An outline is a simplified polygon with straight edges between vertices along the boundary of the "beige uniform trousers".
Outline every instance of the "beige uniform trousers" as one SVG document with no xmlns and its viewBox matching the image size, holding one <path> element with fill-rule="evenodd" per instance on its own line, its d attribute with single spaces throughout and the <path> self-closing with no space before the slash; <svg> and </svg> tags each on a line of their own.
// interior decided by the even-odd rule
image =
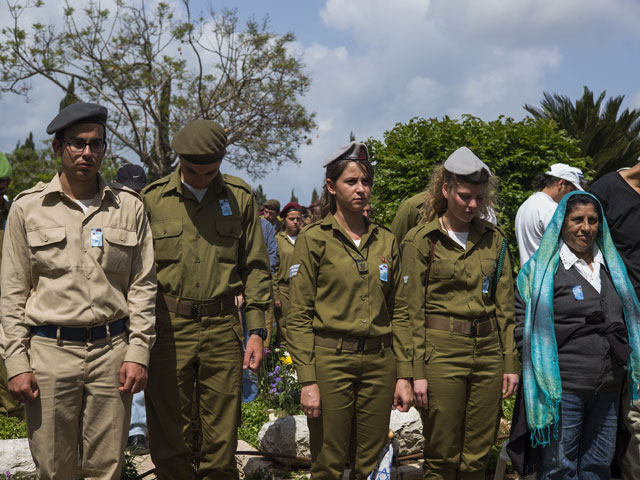
<svg viewBox="0 0 640 480">
<path fill-rule="evenodd" d="M 622 476 L 623 480 L 635 480 L 640 479 L 640 401 L 635 402 L 630 407 L 626 390 L 624 396 L 622 404 L 623 408 L 624 422 L 627 429 L 630 434 L 630 439 L 622 464 Z"/>
<path fill-rule="evenodd" d="M 29 443 L 39 479 L 54 480 L 72 480 L 78 477 L 82 478 L 119 480 L 123 461 L 123 452 L 126 445 L 132 395 L 121 395 L 118 389 L 120 385 L 119 373 L 127 348 L 126 333 L 111 338 L 88 343 L 65 341 L 60 344 L 54 339 L 32 336 L 29 354 L 31 365 L 38 384 L 39 394 L 36 400 L 26 405 L 26 409 Z M 78 472 L 78 452 L 81 466 Z"/>
</svg>

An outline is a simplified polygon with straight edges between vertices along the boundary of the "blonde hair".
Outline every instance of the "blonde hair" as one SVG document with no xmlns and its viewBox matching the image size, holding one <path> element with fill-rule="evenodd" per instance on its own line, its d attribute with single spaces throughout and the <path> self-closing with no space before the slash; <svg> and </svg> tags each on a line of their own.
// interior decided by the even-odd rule
<svg viewBox="0 0 640 480">
<path fill-rule="evenodd" d="M 444 168 L 444 164 L 439 164 L 433 171 L 425 196 L 422 209 L 422 215 L 420 223 L 427 223 L 440 216 L 445 213 L 448 207 L 448 203 L 442 192 L 443 186 L 446 182 L 451 189 L 462 183 L 468 183 L 456 175 L 448 171 Z M 490 218 L 492 214 L 497 214 L 497 206 L 499 179 L 495 175 L 488 178 L 484 204 L 482 208 L 478 209 L 476 216 L 486 219 Z"/>
</svg>

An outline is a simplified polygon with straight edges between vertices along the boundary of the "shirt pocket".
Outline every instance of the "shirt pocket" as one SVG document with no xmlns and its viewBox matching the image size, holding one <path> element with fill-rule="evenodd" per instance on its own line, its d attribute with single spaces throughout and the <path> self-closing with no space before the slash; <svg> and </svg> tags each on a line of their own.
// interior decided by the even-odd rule
<svg viewBox="0 0 640 480">
<path fill-rule="evenodd" d="M 156 262 L 160 265 L 164 265 L 179 262 L 182 256 L 181 239 L 183 228 L 182 219 L 169 219 L 151 223 L 152 234 L 154 241 L 154 250 Z"/>
<path fill-rule="evenodd" d="M 31 252 L 32 262 L 40 272 L 61 273 L 69 271 L 70 267 L 66 247 L 67 243 L 66 232 L 64 225 L 55 227 L 41 228 L 33 231 L 27 232 L 27 241 Z"/>
<path fill-rule="evenodd" d="M 449 279 L 453 277 L 454 273 L 454 262 L 445 260 L 434 260 L 431 266 L 430 274 L 430 278 L 437 279 Z"/>
<path fill-rule="evenodd" d="M 240 221 L 233 218 L 215 218 L 215 228 L 219 238 L 219 241 L 217 245 L 217 257 L 220 262 L 227 263 L 236 264 L 238 259 L 238 249 L 239 243 L 242 233 L 242 226 Z"/>
<path fill-rule="evenodd" d="M 102 267 L 105 272 L 120 273 L 126 273 L 130 271 L 134 247 L 137 245 L 137 237 L 136 232 L 120 228 L 106 227 L 103 230 L 103 254 L 101 263 Z"/>
</svg>

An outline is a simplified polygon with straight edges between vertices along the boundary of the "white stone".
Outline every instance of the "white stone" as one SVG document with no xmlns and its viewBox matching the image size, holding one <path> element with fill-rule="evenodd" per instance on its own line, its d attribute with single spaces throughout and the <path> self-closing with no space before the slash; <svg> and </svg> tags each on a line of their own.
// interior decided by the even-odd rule
<svg viewBox="0 0 640 480">
<path fill-rule="evenodd" d="M 0 440 L 0 468 L 3 475 L 7 470 L 14 476 L 21 474 L 26 479 L 35 478 L 36 469 L 32 458 L 27 439 L 22 439 Z"/>
<path fill-rule="evenodd" d="M 389 428 L 394 431 L 395 437 L 398 441 L 399 445 L 399 457 L 418 453 L 422 453 L 424 446 L 424 439 L 422 421 L 419 413 L 413 406 L 409 411 L 405 413 L 393 410 L 391 414 L 390 424 Z"/>
<path fill-rule="evenodd" d="M 302 415 L 289 416 L 265 423 L 258 434 L 258 438 L 261 450 L 270 453 L 279 453 L 301 457 L 310 457 L 309 434 L 306 417 Z M 277 458 L 276 460 L 281 463 L 287 465 L 292 465 L 296 464 L 294 459 Z"/>
</svg>

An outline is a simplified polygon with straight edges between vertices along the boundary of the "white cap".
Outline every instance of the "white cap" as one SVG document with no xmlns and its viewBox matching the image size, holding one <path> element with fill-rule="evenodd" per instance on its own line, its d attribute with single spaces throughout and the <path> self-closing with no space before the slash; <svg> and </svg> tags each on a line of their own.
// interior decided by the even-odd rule
<svg viewBox="0 0 640 480">
<path fill-rule="evenodd" d="M 545 174 L 565 180 L 571 183 L 579 190 L 583 191 L 582 182 L 584 181 L 584 177 L 582 171 L 576 167 L 572 167 L 566 164 L 560 163 L 552 164 L 550 168 Z"/>
</svg>

